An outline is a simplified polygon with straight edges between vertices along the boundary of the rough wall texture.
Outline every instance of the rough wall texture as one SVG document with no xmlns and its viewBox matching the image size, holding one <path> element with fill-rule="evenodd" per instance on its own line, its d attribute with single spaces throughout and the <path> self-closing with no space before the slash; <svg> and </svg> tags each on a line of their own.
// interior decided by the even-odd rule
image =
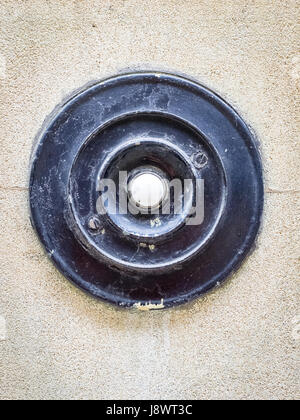
<svg viewBox="0 0 300 420">
<path fill-rule="evenodd" d="M 0 0 L 0 125 L 1 155 L 0 196 L 1 215 L 0 342 L 0 398 L 16 399 L 188 398 L 258 398 L 276 398 L 289 399 L 298 397 L 297 352 L 299 348 L 300 310 L 297 304 L 297 282 L 299 247 L 299 147 L 297 140 L 299 125 L 296 109 L 296 96 L 300 81 L 300 56 L 296 49 L 299 36 L 296 25 L 299 3 L 294 0 L 189 0 L 182 2 L 171 0 L 73 0 Z M 173 310 L 145 313 L 117 310 L 90 298 L 67 282 L 49 262 L 30 226 L 27 199 L 28 164 L 33 140 L 45 117 L 70 92 L 86 83 L 134 66 L 173 69 L 191 75 L 218 92 L 236 107 L 256 132 L 261 142 L 266 182 L 266 199 L 263 229 L 258 241 L 258 247 L 239 272 L 221 289 L 190 305 Z"/>
</svg>

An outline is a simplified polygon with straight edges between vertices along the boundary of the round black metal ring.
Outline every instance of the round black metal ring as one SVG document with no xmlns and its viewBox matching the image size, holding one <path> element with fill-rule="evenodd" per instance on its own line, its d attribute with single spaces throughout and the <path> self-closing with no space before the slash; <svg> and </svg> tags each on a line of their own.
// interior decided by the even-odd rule
<svg viewBox="0 0 300 420">
<path fill-rule="evenodd" d="M 97 297 L 122 307 L 165 308 L 187 302 L 220 285 L 242 262 L 253 247 L 260 225 L 263 207 L 263 181 L 261 160 L 256 140 L 238 113 L 219 96 L 200 84 L 181 76 L 154 72 L 139 72 L 113 77 L 86 88 L 55 110 L 38 137 L 33 154 L 30 182 L 30 202 L 32 223 L 49 256 L 64 275 L 79 287 Z M 131 181 L 144 172 L 161 180 L 161 188 L 168 193 L 155 208 L 134 206 L 129 201 Z M 171 188 L 164 188 L 176 181 Z"/>
</svg>

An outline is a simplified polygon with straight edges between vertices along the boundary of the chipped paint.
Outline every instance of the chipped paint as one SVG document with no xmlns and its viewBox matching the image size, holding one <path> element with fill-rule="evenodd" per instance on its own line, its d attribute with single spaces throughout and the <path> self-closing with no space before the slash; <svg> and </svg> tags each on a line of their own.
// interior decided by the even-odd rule
<svg viewBox="0 0 300 420">
<path fill-rule="evenodd" d="M 154 304 L 150 302 L 145 304 L 143 304 L 140 302 L 134 304 L 133 307 L 141 311 L 145 311 L 154 310 L 163 309 L 164 307 L 164 299 L 161 299 L 161 303 L 159 304 Z"/>
<path fill-rule="evenodd" d="M 150 224 L 152 228 L 156 227 L 161 226 L 162 223 L 159 217 L 154 218 L 156 219 L 150 220 Z"/>
</svg>

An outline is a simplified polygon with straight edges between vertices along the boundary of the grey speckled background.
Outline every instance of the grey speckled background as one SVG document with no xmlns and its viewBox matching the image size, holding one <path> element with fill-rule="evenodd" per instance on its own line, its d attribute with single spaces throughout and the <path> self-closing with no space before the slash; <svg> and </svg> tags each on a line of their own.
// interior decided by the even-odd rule
<svg viewBox="0 0 300 420">
<path fill-rule="evenodd" d="M 296 25 L 300 2 L 292 0 L 189 0 L 182 2 L 171 0 L 60 1 L 56 0 L 0 0 L 0 135 L 1 147 L 0 202 L 1 209 L 0 278 L 0 397 L 12 399 L 76 399 L 137 398 L 258 399 L 269 398 L 292 399 L 299 397 L 298 369 L 300 328 L 299 287 L 297 280 L 299 273 L 299 119 L 295 104 L 300 82 L 299 29 Z M 218 92 L 234 105 L 256 132 L 261 142 L 266 182 L 266 198 L 264 224 L 256 250 L 236 275 L 221 289 L 185 307 L 163 312 L 128 312 L 115 309 L 90 298 L 67 282 L 48 261 L 29 223 L 27 203 L 28 164 L 33 140 L 44 119 L 67 94 L 88 82 L 134 66 L 172 69 L 189 74 Z"/>
</svg>

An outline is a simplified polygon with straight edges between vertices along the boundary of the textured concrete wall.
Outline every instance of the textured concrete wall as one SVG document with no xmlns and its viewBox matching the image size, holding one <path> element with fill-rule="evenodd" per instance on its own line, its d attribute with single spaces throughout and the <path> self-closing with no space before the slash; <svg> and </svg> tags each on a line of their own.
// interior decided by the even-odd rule
<svg viewBox="0 0 300 420">
<path fill-rule="evenodd" d="M 299 125 L 296 109 L 296 96 L 300 78 L 300 56 L 297 52 L 298 31 L 295 25 L 300 2 L 293 0 L 189 0 L 182 2 L 171 0 L 73 0 L 0 0 L 0 132 L 1 150 L 0 201 L 1 210 L 0 345 L 0 398 L 60 398 L 210 398 L 298 398 L 297 352 L 299 348 L 300 310 L 296 302 L 299 247 L 299 144 L 297 140 Z M 266 182 L 266 199 L 264 221 L 257 249 L 233 278 L 218 291 L 185 307 L 159 312 L 143 313 L 118 310 L 94 300 L 74 287 L 60 275 L 47 259 L 30 225 L 28 214 L 27 196 L 28 165 L 33 140 L 44 119 L 68 93 L 90 81 L 135 65 L 172 69 L 191 75 L 218 92 L 235 106 L 256 132 L 261 142 Z"/>
</svg>

